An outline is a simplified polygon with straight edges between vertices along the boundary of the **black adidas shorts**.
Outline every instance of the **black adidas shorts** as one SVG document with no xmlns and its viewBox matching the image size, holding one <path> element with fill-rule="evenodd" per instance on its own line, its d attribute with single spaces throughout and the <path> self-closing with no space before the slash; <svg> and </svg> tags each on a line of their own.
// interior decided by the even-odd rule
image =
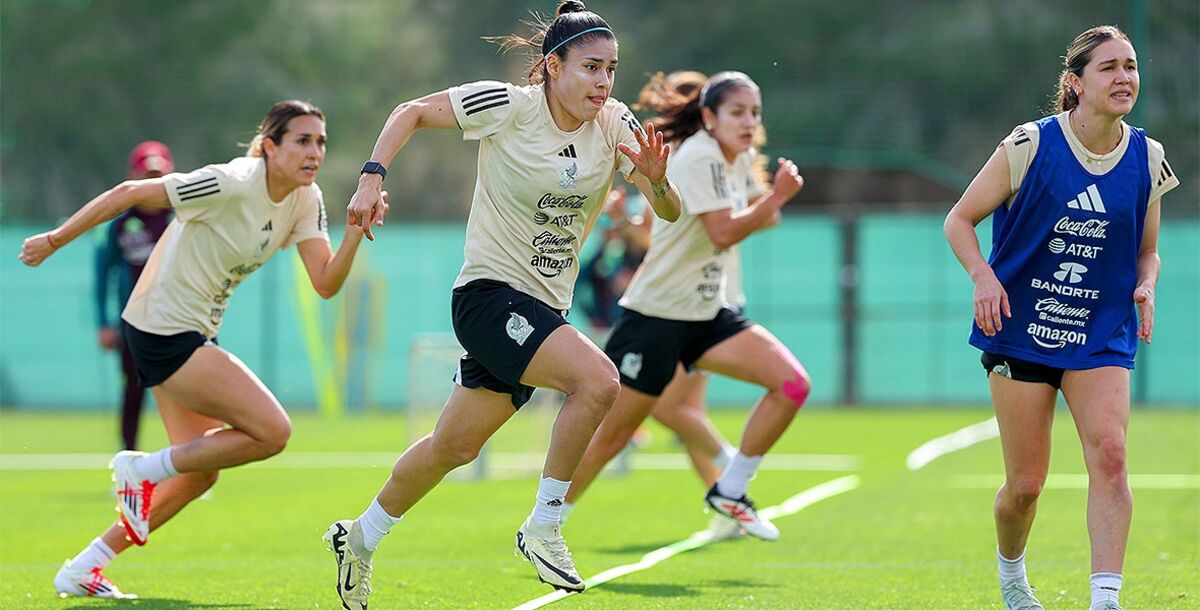
<svg viewBox="0 0 1200 610">
<path fill-rule="evenodd" d="M 1021 360 L 999 354 L 984 352 L 981 357 L 981 364 L 987 373 L 994 373 L 1018 381 L 1048 384 L 1056 389 L 1061 389 L 1062 380 L 1064 373 L 1064 369 L 1057 368 Z"/>
<path fill-rule="evenodd" d="M 191 331 L 173 335 L 161 335 L 144 332 L 127 323 L 122 325 L 125 333 L 125 341 L 133 358 L 141 386 L 147 388 L 161 384 L 182 367 L 196 349 L 204 345 L 216 345 L 218 340 L 214 337 L 211 341 L 199 332 Z"/>
<path fill-rule="evenodd" d="M 706 351 L 741 331 L 755 324 L 726 305 L 711 321 L 680 321 L 647 316 L 632 310 L 624 309 L 608 340 L 605 352 L 618 368 L 622 384 L 649 395 L 659 396 L 675 374 L 677 362 L 689 369 Z"/>
<path fill-rule="evenodd" d="M 454 289 L 451 300 L 452 320 L 456 336 L 465 350 L 454 378 L 455 383 L 467 388 L 482 388 L 511 395 L 512 404 L 518 409 L 531 399 L 534 388 L 520 383 L 520 379 L 542 343 L 559 326 L 566 324 L 565 312 L 553 309 L 549 305 L 502 282 L 480 279 Z"/>
</svg>

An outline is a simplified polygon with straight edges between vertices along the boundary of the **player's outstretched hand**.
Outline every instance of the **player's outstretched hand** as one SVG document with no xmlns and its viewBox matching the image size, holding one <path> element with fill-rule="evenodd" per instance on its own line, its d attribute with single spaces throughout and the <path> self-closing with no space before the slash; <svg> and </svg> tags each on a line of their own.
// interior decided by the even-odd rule
<svg viewBox="0 0 1200 610">
<path fill-rule="evenodd" d="M 666 177 L 667 161 L 670 151 L 670 145 L 664 142 L 663 134 L 655 129 L 652 123 L 646 122 L 644 131 L 634 129 L 634 134 L 639 145 L 640 151 L 635 151 L 630 147 L 622 142 L 617 145 L 618 150 L 630 158 L 638 172 L 654 183 L 661 183 Z"/>
</svg>

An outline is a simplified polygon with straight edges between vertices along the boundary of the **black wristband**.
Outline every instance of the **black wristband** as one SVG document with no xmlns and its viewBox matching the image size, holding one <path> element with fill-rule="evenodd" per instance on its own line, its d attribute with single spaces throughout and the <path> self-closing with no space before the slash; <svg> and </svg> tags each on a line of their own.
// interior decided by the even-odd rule
<svg viewBox="0 0 1200 610">
<path fill-rule="evenodd" d="M 364 164 L 359 174 L 371 173 L 380 175 L 382 178 L 386 178 L 387 171 L 383 164 L 373 161 L 369 161 Z"/>
</svg>

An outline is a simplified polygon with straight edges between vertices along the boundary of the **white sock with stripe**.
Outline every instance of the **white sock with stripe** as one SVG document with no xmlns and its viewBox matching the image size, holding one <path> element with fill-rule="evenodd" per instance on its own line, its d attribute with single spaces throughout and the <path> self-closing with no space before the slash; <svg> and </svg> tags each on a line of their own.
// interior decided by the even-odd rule
<svg viewBox="0 0 1200 610">
<path fill-rule="evenodd" d="M 1106 601 L 1119 602 L 1119 594 L 1122 584 L 1122 575 L 1117 573 L 1099 572 L 1093 573 L 1090 577 L 1091 601 L 1091 608 L 1097 608 Z"/>
<path fill-rule="evenodd" d="M 571 481 L 561 481 L 547 476 L 540 479 L 535 505 L 532 512 L 532 519 L 535 523 L 545 525 L 559 525 L 562 521 L 562 506 L 565 501 L 565 496 L 570 487 Z"/>
</svg>

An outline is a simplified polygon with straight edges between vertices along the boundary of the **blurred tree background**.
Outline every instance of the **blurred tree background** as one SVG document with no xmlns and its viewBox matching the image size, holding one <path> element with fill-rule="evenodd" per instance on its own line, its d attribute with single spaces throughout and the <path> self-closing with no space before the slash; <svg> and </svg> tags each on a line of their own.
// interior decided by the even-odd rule
<svg viewBox="0 0 1200 610">
<path fill-rule="evenodd" d="M 343 205 L 387 115 L 397 103 L 456 84 L 485 78 L 521 81 L 527 60 L 519 55 L 503 56 L 480 36 L 527 31 L 519 22 L 532 12 L 553 13 L 554 1 L 276 0 L 4 0 L 0 5 L 0 213 L 4 221 L 46 221 L 66 215 L 123 176 L 127 151 L 141 139 L 159 139 L 171 145 L 181 171 L 236 157 L 270 104 L 284 98 L 305 98 L 323 107 L 329 118 L 330 146 L 320 179 L 331 211 Z M 1193 0 L 1008 0 L 863 0 L 837 3 L 806 1 L 595 0 L 588 5 L 609 20 L 621 41 L 621 64 L 615 94 L 631 102 L 650 73 L 659 70 L 745 70 L 762 85 L 770 155 L 786 154 L 808 168 L 909 170 L 959 193 L 998 142 L 1016 124 L 1039 117 L 1048 109 L 1064 49 L 1074 36 L 1092 24 L 1115 23 L 1132 35 L 1141 60 L 1142 90 L 1132 122 L 1163 143 L 1183 185 L 1168 197 L 1167 214 L 1195 215 L 1200 201 L 1200 4 Z M 419 135 L 392 165 L 393 216 L 409 220 L 441 220 L 465 217 L 475 174 L 474 146 L 451 133 Z"/>
</svg>

